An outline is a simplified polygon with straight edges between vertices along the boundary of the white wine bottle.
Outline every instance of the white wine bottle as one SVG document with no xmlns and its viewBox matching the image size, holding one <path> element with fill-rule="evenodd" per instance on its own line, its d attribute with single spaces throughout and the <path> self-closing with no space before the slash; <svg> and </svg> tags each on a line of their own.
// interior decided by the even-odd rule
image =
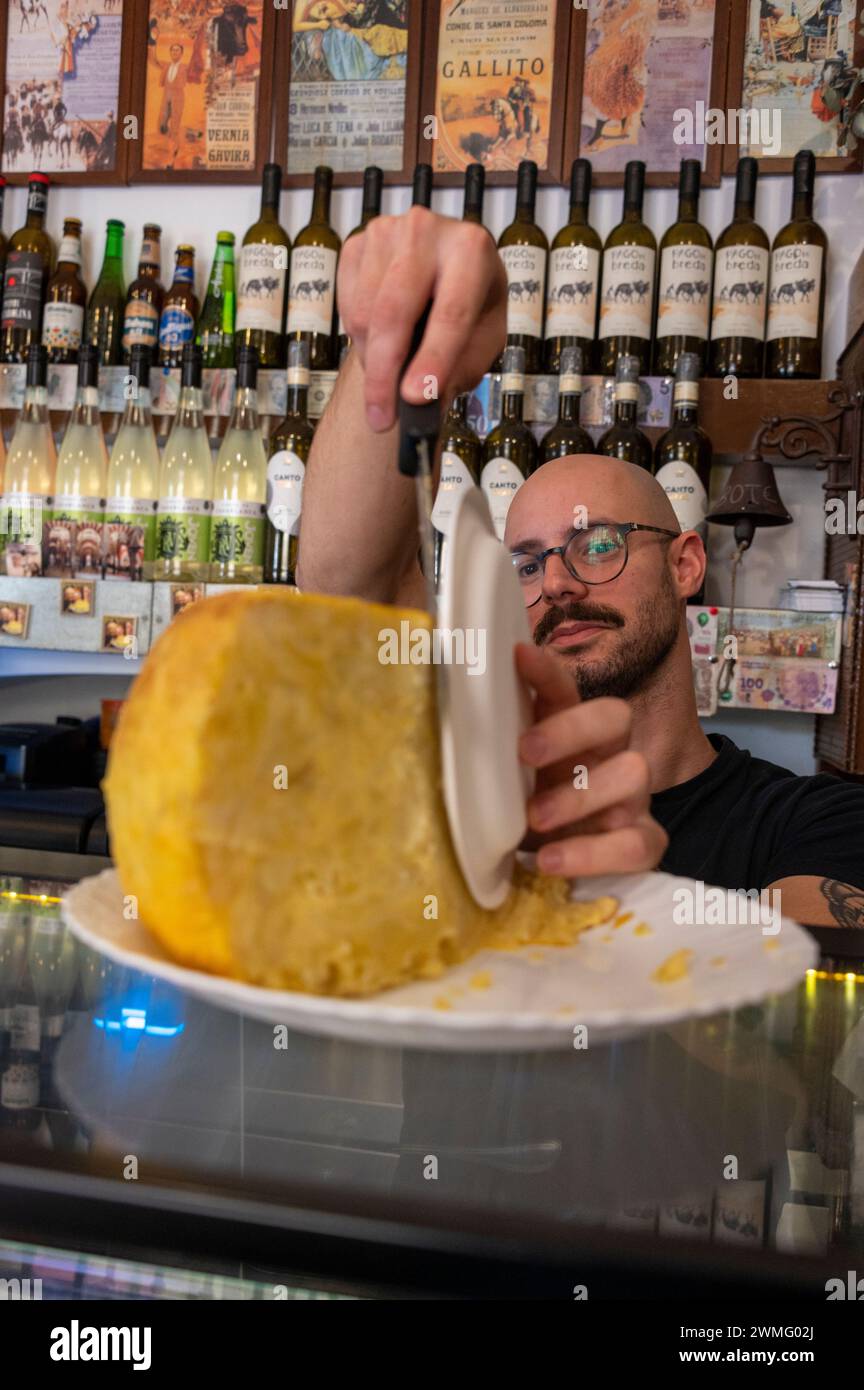
<svg viewBox="0 0 864 1390">
<path fill-rule="evenodd" d="M 537 443 L 531 430 L 523 420 L 525 352 L 521 346 L 506 346 L 502 355 L 503 364 L 501 384 L 501 420 L 485 437 L 483 448 L 483 465 L 480 484 L 487 501 L 498 540 L 503 540 L 507 516 L 515 493 L 537 466 Z"/>
<path fill-rule="evenodd" d="M 131 391 L 109 459 L 103 557 L 104 576 L 109 579 L 132 579 L 151 578 L 155 559 L 156 511 L 158 493 L 159 457 L 152 419 L 149 383 L 151 356 L 148 346 L 137 344 L 131 349 L 129 374 L 132 381 Z"/>
<path fill-rule="evenodd" d="M 69 530 L 71 542 L 68 574 L 96 577 L 99 572 L 102 549 L 108 458 L 100 416 L 98 385 L 99 349 L 91 344 L 83 344 L 78 350 L 78 384 L 76 398 L 60 450 L 57 466 L 52 529 L 64 525 Z"/>
<path fill-rule="evenodd" d="M 42 543 L 43 527 L 50 523 L 55 481 L 56 453 L 49 417 L 46 381 L 47 351 L 43 345 L 34 342 L 28 349 L 25 398 L 11 442 L 6 463 L 2 507 L 0 511 L 0 532 L 6 536 L 6 573 L 18 577 L 36 577 L 42 574 Z"/>
<path fill-rule="evenodd" d="M 237 381 L 232 415 L 218 455 L 215 472 L 209 577 L 213 583 L 261 583 L 263 576 L 264 539 L 266 512 L 267 462 L 258 414 L 257 391 L 258 356 L 255 348 L 240 349 L 237 360 Z"/>
<path fill-rule="evenodd" d="M 161 580 L 203 581 L 208 574 L 213 484 L 213 461 L 203 415 L 202 377 L 203 350 L 200 345 L 188 344 L 184 347 L 181 370 L 181 388 L 176 415 L 163 454 L 160 472 L 154 578 Z"/>
</svg>

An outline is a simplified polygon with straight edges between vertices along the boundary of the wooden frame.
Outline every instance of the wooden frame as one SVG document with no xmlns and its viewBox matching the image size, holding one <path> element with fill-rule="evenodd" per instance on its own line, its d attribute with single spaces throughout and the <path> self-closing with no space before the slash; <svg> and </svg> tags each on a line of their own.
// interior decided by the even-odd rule
<svg viewBox="0 0 864 1390">
<path fill-rule="evenodd" d="M 311 187 L 314 171 L 288 173 L 288 148 L 291 98 L 290 94 L 294 0 L 287 0 L 287 7 L 277 14 L 274 106 L 275 118 L 273 143 L 274 157 L 283 167 L 283 187 Z M 400 169 L 383 170 L 383 182 L 388 185 L 411 183 L 417 146 L 422 52 L 426 6 L 423 0 L 410 0 L 407 46 L 407 69 L 405 87 L 403 159 Z M 355 186 L 363 183 L 363 169 L 339 172 L 328 152 L 323 150 L 315 163 L 330 164 L 334 169 L 334 186 Z M 375 158 L 369 157 L 368 163 L 375 164 Z"/>
<path fill-rule="evenodd" d="M 593 167 L 593 185 L 597 187 L 622 187 L 624 177 L 623 168 L 615 171 L 599 168 L 590 146 L 581 147 L 581 117 L 583 102 L 586 37 L 588 14 L 586 8 L 575 11 L 571 44 L 570 73 L 566 112 L 566 139 L 564 153 L 564 168 L 568 170 L 573 159 L 580 155 L 591 159 Z M 726 91 L 726 71 L 729 42 L 730 11 L 743 0 L 715 0 L 715 17 L 710 76 L 705 101 L 707 107 L 722 107 Z M 646 163 L 646 186 L 651 187 L 677 187 L 679 175 L 678 163 L 693 152 L 688 146 L 681 146 L 673 169 L 652 169 L 650 158 L 636 146 L 624 146 L 630 159 L 644 158 Z M 704 145 L 702 187 L 717 187 L 721 183 L 723 154 L 721 145 Z M 689 7 L 691 0 L 683 0 Z"/>
<path fill-rule="evenodd" d="M 39 170 L 46 173 L 53 185 L 120 185 L 127 182 L 130 142 L 122 138 L 122 122 L 130 107 L 132 55 L 132 43 L 138 0 L 123 0 L 121 42 L 115 119 L 117 127 L 117 159 L 113 170 Z M 7 47 L 10 30 L 12 0 L 6 0 L 0 7 L 0 111 L 0 146 L 5 125 L 5 111 Z M 8 185 L 26 185 L 31 170 L 29 166 L 21 170 L 1 170 Z"/>
<path fill-rule="evenodd" d="M 732 13 L 727 71 L 726 108 L 739 109 L 742 103 L 745 51 L 751 5 L 759 0 L 736 0 Z M 816 156 L 817 173 L 860 173 L 864 162 L 864 145 L 860 141 L 855 154 L 836 156 Z M 794 155 L 759 157 L 760 174 L 788 174 L 792 172 Z M 860 32 L 864 18 L 864 0 L 858 0 L 854 26 L 855 36 L 851 62 L 859 68 L 864 64 L 864 37 Z M 725 173 L 734 173 L 741 150 L 738 144 L 724 147 L 723 169 Z"/>
<path fill-rule="evenodd" d="M 563 153 L 565 141 L 564 116 L 571 42 L 571 30 L 578 22 L 579 11 L 571 4 L 548 0 L 550 10 L 554 11 L 553 68 L 546 167 L 538 170 L 538 181 L 542 184 L 556 184 L 561 182 L 563 171 Z M 442 0 L 427 0 L 421 99 L 421 110 L 431 116 L 436 113 L 437 66 Z M 440 170 L 436 168 L 434 141 L 426 137 L 421 121 L 417 144 L 417 162 L 432 163 L 435 187 L 460 186 L 464 179 L 464 170 Z M 516 166 L 512 170 L 487 168 L 486 185 L 513 185 L 516 181 Z M 476 160 L 476 154 L 466 154 L 466 164 Z M 520 158 L 531 158 L 527 150 L 521 153 Z"/>
<path fill-rule="evenodd" d="M 128 142 L 131 147 L 129 161 L 129 183 L 175 183 L 242 184 L 259 182 L 264 165 L 270 158 L 272 114 L 272 92 L 276 15 L 272 0 L 261 0 L 261 55 L 255 121 L 255 159 L 248 169 L 191 169 L 145 168 L 143 164 L 145 113 L 148 64 L 146 58 L 152 0 L 132 0 L 135 7 L 135 21 L 131 47 L 131 68 L 132 76 L 131 109 L 138 121 L 139 139 Z"/>
</svg>

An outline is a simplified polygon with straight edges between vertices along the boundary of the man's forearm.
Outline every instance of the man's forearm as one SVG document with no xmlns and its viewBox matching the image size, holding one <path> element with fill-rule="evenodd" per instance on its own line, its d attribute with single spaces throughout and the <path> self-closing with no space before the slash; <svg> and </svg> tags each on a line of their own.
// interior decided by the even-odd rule
<svg viewBox="0 0 864 1390">
<path fill-rule="evenodd" d="M 397 462 L 398 429 L 376 434 L 367 426 L 363 395 L 363 369 L 353 351 L 343 364 L 333 395 L 315 433 L 304 482 L 299 551 L 298 586 L 305 591 L 346 594 L 386 603 L 423 601 L 423 583 L 417 560 L 418 540 L 414 483 L 399 473 Z"/>
</svg>

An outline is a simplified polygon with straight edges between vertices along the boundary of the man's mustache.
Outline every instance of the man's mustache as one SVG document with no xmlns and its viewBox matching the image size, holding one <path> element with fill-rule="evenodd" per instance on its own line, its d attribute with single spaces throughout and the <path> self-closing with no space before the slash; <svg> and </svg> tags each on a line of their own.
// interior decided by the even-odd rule
<svg viewBox="0 0 864 1390">
<path fill-rule="evenodd" d="M 572 622 L 596 622 L 617 627 L 624 627 L 624 619 L 618 611 L 612 608 L 596 604 L 574 602 L 564 606 L 552 606 L 544 614 L 535 627 L 533 637 L 534 643 L 541 646 L 560 624 Z"/>
</svg>

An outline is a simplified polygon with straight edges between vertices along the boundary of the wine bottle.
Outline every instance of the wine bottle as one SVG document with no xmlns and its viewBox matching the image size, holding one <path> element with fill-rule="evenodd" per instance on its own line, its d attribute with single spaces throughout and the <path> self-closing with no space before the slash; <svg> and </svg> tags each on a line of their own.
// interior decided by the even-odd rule
<svg viewBox="0 0 864 1390">
<path fill-rule="evenodd" d="M 87 307 L 84 332 L 84 340 L 99 349 L 101 365 L 110 366 L 119 364 L 121 359 L 121 344 L 125 313 L 126 295 L 123 267 L 123 243 L 125 227 L 122 221 L 110 218 L 107 223 L 105 252 L 102 268 Z"/>
<path fill-rule="evenodd" d="M 359 224 L 350 231 L 346 240 L 361 233 L 372 219 L 380 215 L 383 183 L 382 170 L 377 166 L 368 166 L 364 172 L 361 217 Z M 350 338 L 346 331 L 340 314 L 338 318 L 337 341 L 337 356 L 340 364 L 346 349 L 350 344 Z"/>
<path fill-rule="evenodd" d="M 575 159 L 571 171 L 569 219 L 552 241 L 546 311 L 545 342 L 545 370 L 550 373 L 559 371 L 560 353 L 564 346 L 579 346 L 585 366 L 590 369 L 595 348 L 597 325 L 597 307 L 602 251 L 602 240 L 588 222 L 592 172 L 588 159 Z"/>
<path fill-rule="evenodd" d="M 134 579 L 151 578 L 155 556 L 156 510 L 158 495 L 159 459 L 151 412 L 150 379 L 151 353 L 146 346 L 138 344 L 131 348 L 129 370 L 131 382 L 121 423 L 109 457 L 103 556 L 104 577 L 111 579 Z"/>
<path fill-rule="evenodd" d="M 640 376 L 649 371 L 653 291 L 656 255 L 656 240 L 642 218 L 645 171 L 645 163 L 631 160 L 626 166 L 622 220 L 608 235 L 604 249 L 600 310 L 598 367 L 603 376 L 615 375 L 618 358 L 623 355 L 637 357 Z"/>
<path fill-rule="evenodd" d="M 456 505 L 461 494 L 468 488 L 479 483 L 483 447 L 479 438 L 468 423 L 467 414 L 469 396 L 466 392 L 454 398 L 445 416 L 440 433 L 441 453 L 439 482 L 431 517 L 435 532 L 434 557 L 434 575 L 436 590 L 440 587 L 445 573 L 448 538 Z"/>
<path fill-rule="evenodd" d="M 53 267 L 54 249 L 52 240 L 44 230 L 49 181 L 45 174 L 32 173 L 28 182 L 27 212 L 25 226 L 12 234 L 8 247 L 4 276 L 2 311 L 0 317 L 0 354 L 5 362 L 26 362 L 31 344 L 40 344 L 41 338 L 43 305 Z"/>
<path fill-rule="evenodd" d="M 194 290 L 194 246 L 182 244 L 176 248 L 174 280 L 165 297 L 159 323 L 159 365 L 171 368 L 180 367 L 184 347 L 193 341 L 200 305 Z"/>
<path fill-rule="evenodd" d="M 288 356 L 286 416 L 275 428 L 270 440 L 270 456 L 267 465 L 266 500 L 267 518 L 264 547 L 264 580 L 268 583 L 295 584 L 303 483 L 314 431 L 306 413 L 309 381 L 309 344 L 304 341 L 289 342 Z"/>
<path fill-rule="evenodd" d="M 716 245 L 709 369 L 713 377 L 761 378 L 763 370 L 766 308 L 769 265 L 769 239 L 755 219 L 755 206 L 759 163 L 751 156 L 738 160 L 733 220 L 719 236 Z"/>
<path fill-rule="evenodd" d="M 600 439 L 596 450 L 599 454 L 626 460 L 650 471 L 652 466 L 652 448 L 648 439 L 638 426 L 637 421 L 639 394 L 639 359 L 634 355 L 626 354 L 619 357 L 616 366 L 614 396 L 613 422 Z"/>
<path fill-rule="evenodd" d="M 772 245 L 766 352 L 766 376 L 770 378 L 820 378 L 821 370 L 827 251 L 827 237 L 821 226 L 813 220 L 815 157 L 811 150 L 802 150 L 795 156 L 793 174 L 793 194 L 791 219 L 777 234 Z"/>
<path fill-rule="evenodd" d="M 72 533 L 69 573 L 97 578 L 100 570 L 107 477 L 108 458 L 100 415 L 98 385 L 99 353 L 95 345 L 83 344 L 79 349 L 76 399 L 64 436 L 57 463 L 52 526 L 63 522 Z"/>
<path fill-rule="evenodd" d="M 255 348 L 240 348 L 237 359 L 237 376 L 233 410 L 216 462 L 210 556 L 210 580 L 215 583 L 260 583 L 262 579 L 267 477 L 266 458 L 258 415 L 257 388 L 258 357 Z"/>
<path fill-rule="evenodd" d="M 525 371 L 536 374 L 542 370 L 543 344 L 543 314 L 548 243 L 546 236 L 535 220 L 535 210 L 538 169 L 535 161 L 524 160 L 519 163 L 517 178 L 516 207 L 514 219 L 503 231 L 498 240 L 498 248 L 506 269 L 508 286 L 507 329 L 507 346 L 520 346 L 525 352 Z"/>
<path fill-rule="evenodd" d="M 483 447 L 483 465 L 480 482 L 487 501 L 495 530 L 499 539 L 503 539 L 507 515 L 515 493 L 536 466 L 537 445 L 533 434 L 523 420 L 525 361 L 524 347 L 512 345 L 504 348 L 501 387 L 502 401 L 500 422 L 486 435 Z"/>
<path fill-rule="evenodd" d="M 415 167 L 414 171 L 412 189 L 412 205 L 422 206 L 426 208 L 431 208 L 431 203 L 433 180 L 433 173 L 432 166 L 426 163 L 418 163 Z"/>
<path fill-rule="evenodd" d="M 336 270 L 341 241 L 329 222 L 333 172 L 328 166 L 319 166 L 315 172 L 312 212 L 310 222 L 298 233 L 291 253 L 289 295 L 286 334 L 287 342 L 302 341 L 308 344 L 310 367 L 315 370 L 329 370 L 333 364 L 334 314 Z"/>
<path fill-rule="evenodd" d="M 574 345 L 561 348 L 558 385 L 558 420 L 544 435 L 539 447 L 539 463 L 545 463 L 555 458 L 576 454 L 592 454 L 596 452 L 592 438 L 579 423 L 580 406 L 582 390 L 582 353 L 580 347 Z"/>
<path fill-rule="evenodd" d="M 698 408 L 700 364 L 698 354 L 682 353 L 679 357 L 673 391 L 672 425 L 658 438 L 655 448 L 653 470 L 656 478 L 668 496 L 682 530 L 697 530 L 704 542 L 708 539 L 706 519 L 712 458 L 712 445 L 707 433 L 698 425 Z"/>
<path fill-rule="evenodd" d="M 24 923 L 23 942 L 17 951 L 17 971 L 7 1007 L 5 1054 L 0 1082 L 0 1124 L 9 1129 L 34 1132 L 42 1121 L 38 1108 L 40 1096 L 41 1018 L 29 966 L 30 928 L 28 913 Z"/>
<path fill-rule="evenodd" d="M 699 160 L 687 159 L 680 163 L 678 216 L 661 239 L 659 251 L 659 269 L 654 348 L 654 372 L 660 375 L 674 375 L 681 352 L 695 353 L 699 358 L 700 376 L 705 371 L 713 264 L 713 244 L 710 234 L 698 220 L 701 168 Z"/>
<path fill-rule="evenodd" d="M 278 215 L 283 171 L 277 163 L 264 165 L 260 216 L 244 235 L 239 261 L 235 342 L 235 355 L 239 364 L 239 354 L 245 348 L 254 348 L 260 368 L 278 368 L 284 361 L 284 334 L 287 303 L 285 289 L 291 254 L 291 240 L 280 224 Z"/>
<path fill-rule="evenodd" d="M 56 451 L 50 423 L 46 382 L 47 368 L 47 351 L 43 345 L 34 342 L 28 350 L 25 397 L 10 444 L 5 467 L 3 501 L 0 510 L 0 534 L 6 534 L 6 572 L 17 577 L 36 577 L 42 574 L 42 538 L 45 527 L 51 522 L 56 466 Z"/>
<path fill-rule="evenodd" d="M 177 409 L 161 462 L 156 523 L 156 555 L 153 577 L 160 580 L 203 581 L 208 577 L 213 485 L 213 462 L 203 414 L 202 379 L 203 350 L 199 345 L 187 344 L 183 351 L 181 370 L 181 386 Z"/>
<path fill-rule="evenodd" d="M 161 282 L 161 226 L 150 222 L 144 226 L 137 275 L 129 287 L 126 299 L 121 346 L 122 362 L 128 363 L 132 346 L 138 344 L 148 347 L 155 360 L 158 344 L 159 321 L 164 302 L 165 292 Z"/>
<path fill-rule="evenodd" d="M 479 163 L 473 163 L 468 165 L 465 171 L 462 220 L 483 225 L 483 212 L 485 181 L 485 166 Z"/>
<path fill-rule="evenodd" d="M 235 236 L 230 231 L 219 231 L 217 235 L 217 244 L 204 303 L 196 328 L 195 341 L 202 349 L 202 361 L 205 368 L 228 368 L 233 367 L 236 306 L 234 252 Z"/>
<path fill-rule="evenodd" d="M 66 364 L 75 362 L 82 339 L 87 294 L 81 275 L 81 221 L 75 218 L 66 218 L 63 225 L 63 237 L 59 248 L 56 271 L 49 281 L 43 317 L 42 341 L 47 350 L 49 364 Z"/>
<path fill-rule="evenodd" d="M 0 174 L 0 284 L 2 284 L 2 278 L 4 273 L 6 258 L 8 247 L 7 239 L 2 228 L 4 205 L 6 183 L 6 179 Z"/>
</svg>

